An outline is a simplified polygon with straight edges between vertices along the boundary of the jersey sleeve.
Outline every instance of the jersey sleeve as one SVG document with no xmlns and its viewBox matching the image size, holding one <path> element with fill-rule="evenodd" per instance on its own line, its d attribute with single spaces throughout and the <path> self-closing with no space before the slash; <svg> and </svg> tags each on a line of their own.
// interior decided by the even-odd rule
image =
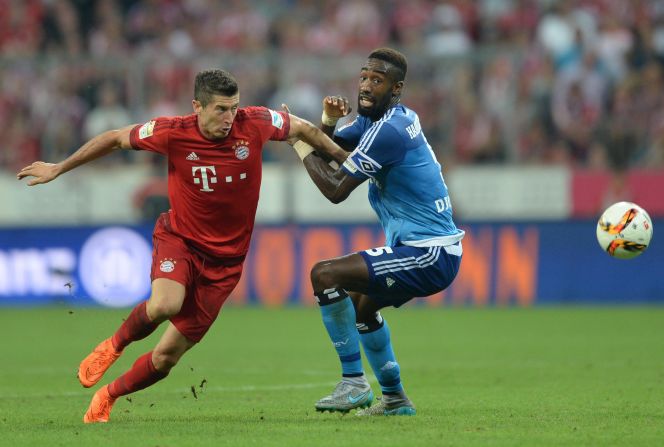
<svg viewBox="0 0 664 447">
<path fill-rule="evenodd" d="M 357 116 L 354 120 L 341 126 L 335 130 L 334 135 L 335 141 L 339 140 L 344 143 L 342 146 L 352 147 L 356 147 L 362 135 L 363 131 L 363 126 L 358 117 Z"/>
<path fill-rule="evenodd" d="M 358 145 L 342 165 L 342 169 L 350 175 L 354 177 L 363 178 L 374 178 L 377 173 L 390 167 L 402 161 L 404 157 L 406 148 L 401 135 L 390 125 L 386 123 L 381 123 L 375 128 L 369 128 L 362 136 Z"/>
<path fill-rule="evenodd" d="M 288 112 L 276 111 L 265 107 L 254 106 L 245 108 L 248 117 L 250 117 L 259 130 L 263 141 L 271 140 L 278 141 L 283 141 L 287 139 L 290 131 L 290 120 Z"/>
<path fill-rule="evenodd" d="M 130 143 L 132 147 L 137 150 L 144 150 L 159 153 L 164 155 L 168 155 L 168 144 L 169 132 L 171 128 L 171 119 L 166 117 L 159 117 L 140 125 L 135 126 L 130 132 Z"/>
</svg>

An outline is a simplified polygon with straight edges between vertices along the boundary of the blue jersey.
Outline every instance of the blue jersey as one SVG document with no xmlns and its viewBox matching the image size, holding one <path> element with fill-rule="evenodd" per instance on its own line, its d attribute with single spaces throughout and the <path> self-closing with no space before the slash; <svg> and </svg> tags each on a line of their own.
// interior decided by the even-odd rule
<svg viewBox="0 0 664 447">
<path fill-rule="evenodd" d="M 421 247 L 441 245 L 446 246 L 454 244 L 463 238 L 464 232 L 456 227 L 452 219 L 452 206 L 439 164 L 421 129 L 417 114 L 400 103 L 388 110 L 382 118 L 375 122 L 364 116 L 359 116 L 352 122 L 335 130 L 335 137 L 356 147 L 341 167 L 352 177 L 370 180 L 369 191 L 369 200 L 380 221 L 385 233 L 387 246 L 406 245 Z"/>
</svg>

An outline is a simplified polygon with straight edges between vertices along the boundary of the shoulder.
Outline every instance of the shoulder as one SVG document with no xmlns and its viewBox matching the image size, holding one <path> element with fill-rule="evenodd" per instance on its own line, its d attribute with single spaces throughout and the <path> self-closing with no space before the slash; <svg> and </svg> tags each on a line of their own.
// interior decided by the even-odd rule
<svg viewBox="0 0 664 447">
<path fill-rule="evenodd" d="M 398 105 L 390 110 L 386 116 L 386 125 L 403 139 L 408 140 L 415 138 L 421 131 L 420 121 L 418 115 L 412 110 L 402 105 Z"/>
<path fill-rule="evenodd" d="M 153 123 L 155 130 L 168 129 L 184 129 L 195 126 L 197 119 L 195 113 L 190 115 L 182 116 L 163 116 L 152 119 L 149 123 Z"/>
<path fill-rule="evenodd" d="M 260 106 L 246 106 L 248 107 L 239 108 L 235 119 L 240 122 L 256 120 L 261 121 L 271 120 L 270 110 L 268 108 Z"/>
<path fill-rule="evenodd" d="M 251 125 L 263 128 L 268 128 L 273 127 L 280 130 L 285 128 L 288 131 L 289 121 L 288 114 L 284 112 L 278 112 L 269 108 L 261 106 L 250 106 L 239 109 L 235 119 L 240 125 Z"/>
</svg>

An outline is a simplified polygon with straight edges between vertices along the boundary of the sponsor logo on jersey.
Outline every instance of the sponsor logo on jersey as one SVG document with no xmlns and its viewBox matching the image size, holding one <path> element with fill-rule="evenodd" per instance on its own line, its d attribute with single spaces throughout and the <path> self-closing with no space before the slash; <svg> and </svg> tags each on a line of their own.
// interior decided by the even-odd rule
<svg viewBox="0 0 664 447">
<path fill-rule="evenodd" d="M 153 135 L 154 129 L 156 123 L 153 119 L 140 127 L 139 129 L 138 136 L 139 134 L 139 139 L 144 139 Z"/>
<path fill-rule="evenodd" d="M 283 118 L 280 114 L 272 110 L 269 110 L 272 120 L 272 125 L 278 129 L 282 129 L 284 123 Z"/>
<path fill-rule="evenodd" d="M 216 171 L 214 166 L 192 166 L 192 172 L 193 180 L 194 184 L 204 186 L 199 190 L 205 192 L 211 192 L 215 190 L 210 187 L 211 184 L 216 184 L 217 182 Z"/>
<path fill-rule="evenodd" d="M 388 288 L 392 287 L 395 283 L 396 281 L 393 279 L 389 277 L 387 277 L 386 280 L 386 284 Z"/>
<path fill-rule="evenodd" d="M 186 160 L 194 161 L 199 160 L 199 158 L 195 152 L 191 152 L 186 158 Z"/>
<path fill-rule="evenodd" d="M 160 267 L 159 267 L 162 272 L 169 273 L 174 271 L 175 267 L 176 261 L 170 258 L 166 258 L 166 259 L 161 260 L 160 265 Z"/>
</svg>

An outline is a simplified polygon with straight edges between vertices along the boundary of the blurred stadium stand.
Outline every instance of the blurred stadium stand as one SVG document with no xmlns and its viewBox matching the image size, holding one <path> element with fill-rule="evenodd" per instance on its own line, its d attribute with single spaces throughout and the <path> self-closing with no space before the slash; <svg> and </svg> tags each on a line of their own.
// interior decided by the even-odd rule
<svg viewBox="0 0 664 447">
<path fill-rule="evenodd" d="M 641 196 L 627 180 L 629 169 L 664 169 L 664 3 L 653 0 L 626 2 L 618 0 L 486 0 L 474 2 L 455 0 L 345 1 L 331 0 L 231 1 L 193 0 L 0 0 L 0 159 L 0 170 L 10 174 L 35 159 L 54 161 L 65 157 L 92 135 L 123 124 L 145 121 L 154 116 L 189 113 L 193 75 L 202 68 L 225 67 L 241 80 L 242 103 L 278 107 L 286 101 L 294 112 L 317 122 L 322 95 L 342 92 L 355 102 L 357 70 L 371 48 L 388 44 L 404 50 L 410 63 L 404 102 L 419 112 L 424 131 L 447 172 L 468 165 L 550 166 L 618 173 L 615 180 L 603 176 L 596 185 L 596 212 L 608 200 Z M 142 166 L 153 173 L 163 169 L 163 160 L 146 154 L 126 153 L 99 162 L 103 167 Z M 264 160 L 290 166 L 298 160 L 281 144 L 269 144 Z"/>
</svg>

